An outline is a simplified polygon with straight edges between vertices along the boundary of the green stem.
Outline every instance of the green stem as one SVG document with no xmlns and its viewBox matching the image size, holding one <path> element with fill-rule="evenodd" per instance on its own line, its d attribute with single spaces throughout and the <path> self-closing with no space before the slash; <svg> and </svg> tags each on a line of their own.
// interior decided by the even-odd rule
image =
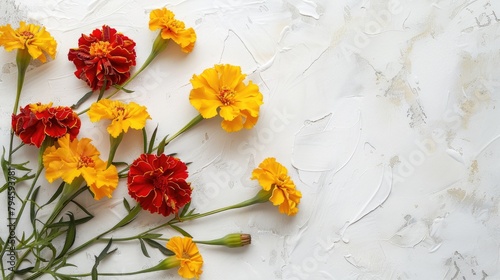
<svg viewBox="0 0 500 280">
<path fill-rule="evenodd" d="M 107 163 L 107 167 L 109 167 L 111 165 L 116 153 L 117 149 L 123 138 L 124 134 L 124 132 L 122 132 L 115 138 L 110 135 L 110 149 Z"/>
<path fill-rule="evenodd" d="M 106 98 L 110 98 L 117 94 L 120 91 L 126 86 L 143 71 L 149 66 L 156 56 L 160 53 L 167 47 L 169 40 L 166 40 L 162 39 L 160 33 L 159 33 L 155 40 L 153 44 L 152 49 L 150 54 L 144 63 L 139 70 L 138 70 L 126 81 L 117 89 L 111 94 L 106 97 Z"/>
<path fill-rule="evenodd" d="M 165 145 L 166 145 L 173 140 L 183 133 L 185 132 L 200 122 L 204 119 L 201 115 L 202 114 L 199 114 L 196 116 L 187 124 L 176 133 L 170 137 L 165 141 Z"/>
<path fill-rule="evenodd" d="M 254 197 L 237 204 L 217 209 L 207 212 L 198 214 L 194 214 L 187 216 L 185 216 L 179 219 L 177 218 L 173 218 L 167 222 L 155 227 L 148 230 L 138 235 L 146 234 L 164 227 L 174 224 L 180 223 L 185 221 L 198 219 L 212 215 L 229 210 L 241 208 L 249 206 L 254 204 L 267 202 L 269 199 L 272 193 L 269 191 L 260 190 Z"/>
<path fill-rule="evenodd" d="M 13 115 L 17 114 L 17 112 L 19 104 L 20 97 L 24 83 L 25 75 L 27 68 L 31 60 L 31 56 L 29 54 L 27 49 L 18 49 L 16 57 L 16 62 L 18 70 L 17 89 L 15 102 L 13 110 Z"/>
</svg>

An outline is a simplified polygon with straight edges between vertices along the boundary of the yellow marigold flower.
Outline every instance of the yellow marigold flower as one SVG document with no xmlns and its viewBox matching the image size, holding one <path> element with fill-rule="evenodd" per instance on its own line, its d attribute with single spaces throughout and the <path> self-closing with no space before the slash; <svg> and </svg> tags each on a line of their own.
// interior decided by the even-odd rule
<svg viewBox="0 0 500 280">
<path fill-rule="evenodd" d="M 255 125 L 258 119 L 260 106 L 263 104 L 263 97 L 259 90 L 258 86 L 250 81 L 246 86 L 243 81 L 247 75 L 242 74 L 240 66 L 234 66 L 227 64 L 222 65 L 216 65 L 212 68 L 206 69 L 199 75 L 193 75 L 191 81 L 193 88 L 190 93 L 190 102 L 200 113 L 205 118 L 211 118 L 219 114 L 223 119 L 221 127 L 228 132 L 240 131 L 243 127 L 249 129 Z"/>
<path fill-rule="evenodd" d="M 252 171 L 252 179 L 256 179 L 265 191 L 273 192 L 269 199 L 275 206 L 279 205 L 279 212 L 289 215 L 295 215 L 298 211 L 297 207 L 302 196 L 301 192 L 297 190 L 295 184 L 288 175 L 287 169 L 273 158 L 267 158 L 259 165 L 260 166 Z"/>
<path fill-rule="evenodd" d="M 32 24 L 27 24 L 21 20 L 19 29 L 13 29 L 10 24 L 4 26 L 0 26 L 0 45 L 4 47 L 6 51 L 11 51 L 15 49 L 27 49 L 29 54 L 33 59 L 37 59 L 44 63 L 46 61 L 46 57 L 44 53 L 48 54 L 53 60 L 55 57 L 57 44 L 55 40 L 45 28 Z"/>
<path fill-rule="evenodd" d="M 145 127 L 147 119 L 151 119 L 151 118 L 145 107 L 133 102 L 126 104 L 120 101 L 106 99 L 102 99 L 92 104 L 87 114 L 92 122 L 96 122 L 102 119 L 108 119 L 113 121 L 111 123 L 107 128 L 108 133 L 115 138 L 119 136 L 123 132 L 127 132 L 129 128 L 140 130 Z"/>
<path fill-rule="evenodd" d="M 196 34 L 193 28 L 186 29 L 184 22 L 175 19 L 175 16 L 173 12 L 165 8 L 152 10 L 150 14 L 149 29 L 154 31 L 161 28 L 161 37 L 166 40 L 171 39 L 177 44 L 181 47 L 182 51 L 188 53 L 193 50 L 196 39 Z"/>
<path fill-rule="evenodd" d="M 166 248 L 173 252 L 175 256 L 180 263 L 180 267 L 178 273 L 181 277 L 191 279 L 189 278 L 194 278 L 198 279 L 202 272 L 203 259 L 196 245 L 191 238 L 187 237 L 181 237 L 177 236 L 172 238 L 166 243 Z"/>
<path fill-rule="evenodd" d="M 58 139 L 57 146 L 52 146 L 46 149 L 43 155 L 43 164 L 46 170 L 45 175 L 47 179 L 50 183 L 59 178 L 70 185 L 76 178 L 82 176 L 93 193 L 96 200 L 98 200 L 105 196 L 110 197 L 112 193 L 118 184 L 118 175 L 116 167 L 111 164 L 108 168 L 106 163 L 99 158 L 100 152 L 91 144 L 91 140 L 87 138 L 83 138 L 80 140 L 75 139 L 72 141 L 67 133 L 66 135 Z"/>
</svg>

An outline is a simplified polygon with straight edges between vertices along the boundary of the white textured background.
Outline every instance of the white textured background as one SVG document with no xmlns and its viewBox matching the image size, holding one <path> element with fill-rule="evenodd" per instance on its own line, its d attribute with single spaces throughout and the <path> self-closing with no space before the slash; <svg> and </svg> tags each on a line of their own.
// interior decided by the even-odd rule
<svg viewBox="0 0 500 280">
<path fill-rule="evenodd" d="M 72 105 L 87 91 L 86 85 L 73 76 L 74 66 L 67 59 L 68 48 L 76 47 L 79 36 L 107 24 L 137 41 L 138 67 L 145 60 L 156 35 L 147 28 L 150 10 L 165 6 L 196 31 L 198 38 L 194 51 L 186 56 L 172 43 L 140 77 L 128 86 L 134 94 L 120 94 L 117 98 L 146 105 L 153 119 L 148 125 L 149 132 L 159 123 L 159 135 L 174 133 L 196 114 L 188 101 L 191 76 L 217 63 L 239 64 L 249 78 L 259 85 L 264 97 L 259 122 L 253 130 L 227 134 L 219 128 L 219 119 L 206 121 L 172 143 L 166 150 L 190 163 L 190 179 L 194 186 L 193 205 L 201 212 L 245 200 L 259 189 L 250 179 L 251 170 L 265 157 L 274 156 L 286 166 L 303 195 L 298 216 L 283 216 L 269 204 L 234 211 L 185 224 L 185 228 L 197 239 L 213 239 L 231 232 L 252 233 L 253 244 L 247 248 L 230 249 L 199 246 L 205 260 L 203 279 L 500 279 L 500 185 L 500 141 L 500 113 L 496 108 L 500 94 L 500 2 L 495 0 L 233 0 L 137 1 L 131 0 L 0 0 L 0 24 L 10 23 L 16 27 L 19 20 L 43 24 L 58 41 L 58 58 L 46 64 L 33 63 L 28 72 L 20 104 L 52 101 L 57 105 Z M 79 200 L 98 216 L 87 226 L 78 230 L 78 244 L 123 216 L 122 197 L 128 195 L 123 184 L 111 200 L 96 202 L 86 195 Z M 7 146 L 17 73 L 14 53 L 0 52 L 1 144 Z M 154 266 L 162 256 L 151 251 L 152 259 L 144 260 L 138 244 L 116 244 L 118 251 L 102 264 L 100 271 L 127 271 Z M 85 116 L 81 136 L 91 137 L 96 145 L 107 155 L 108 137 L 103 123 L 91 124 Z M 132 160 L 140 153 L 141 133 L 133 132 L 126 136 L 116 160 Z M 100 244 L 74 260 L 80 266 L 75 271 L 88 272 L 104 244 Z M 159 216 L 143 213 L 128 233 L 143 230 L 161 221 Z M 175 271 L 152 274 L 149 279 L 179 279 Z M 27 148 L 25 156 L 32 159 L 36 149 Z M 54 191 L 45 187 L 43 193 L 48 196 Z M 1 226 L 0 233 L 5 237 L 6 227 Z M 145 279 L 141 276 L 115 279 Z M 128 235 L 119 231 L 115 236 Z"/>
</svg>

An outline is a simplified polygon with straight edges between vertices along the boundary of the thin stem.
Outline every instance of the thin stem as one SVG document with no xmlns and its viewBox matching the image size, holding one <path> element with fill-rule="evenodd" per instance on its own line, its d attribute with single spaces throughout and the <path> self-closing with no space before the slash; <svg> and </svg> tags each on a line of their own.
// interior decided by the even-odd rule
<svg viewBox="0 0 500 280">
<path fill-rule="evenodd" d="M 166 145 L 177 137 L 191 128 L 200 122 L 204 119 L 201 115 L 202 114 L 199 114 L 196 116 L 187 124 L 176 133 L 170 137 L 165 141 L 165 145 Z"/>
</svg>

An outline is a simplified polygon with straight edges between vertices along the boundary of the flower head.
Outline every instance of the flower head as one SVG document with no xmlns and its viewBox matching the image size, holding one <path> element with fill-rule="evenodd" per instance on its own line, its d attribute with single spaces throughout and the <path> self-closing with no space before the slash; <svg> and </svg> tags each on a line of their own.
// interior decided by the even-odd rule
<svg viewBox="0 0 500 280">
<path fill-rule="evenodd" d="M 159 213 L 165 216 L 178 213 L 179 209 L 191 201 L 191 195 L 192 191 L 190 185 L 186 180 L 188 176 L 187 168 L 186 164 L 174 157 L 161 154 L 159 156 L 152 154 L 143 154 L 131 164 L 128 176 L 128 186 L 129 194 L 140 203 L 141 207 L 153 213 Z"/>
<path fill-rule="evenodd" d="M 289 215 L 295 215 L 298 211 L 297 205 L 298 205 L 302 196 L 301 192 L 297 190 L 295 185 L 287 173 L 287 169 L 273 158 L 267 158 L 259 165 L 260 166 L 252 171 L 252 179 L 257 179 L 264 191 L 271 192 L 271 195 L 269 199 L 275 206 L 279 205 L 279 212 Z"/>
<path fill-rule="evenodd" d="M 106 99 L 102 99 L 97 102 L 93 103 L 87 113 L 89 115 L 91 122 L 96 122 L 102 119 L 107 119 L 112 120 L 111 124 L 108 126 L 107 130 L 112 137 L 116 138 L 123 132 L 127 132 L 129 128 L 140 130 L 145 127 L 147 119 L 151 119 L 151 118 L 145 107 L 133 102 L 126 104 L 120 101 Z"/>
<path fill-rule="evenodd" d="M 238 131 L 243 128 L 250 129 L 255 125 L 258 119 L 260 106 L 263 102 L 263 97 L 259 90 L 258 86 L 250 81 L 247 86 L 243 83 L 245 75 L 241 73 L 240 67 L 226 64 L 224 65 L 215 65 L 215 67 L 207 69 L 199 75 L 193 75 L 191 81 L 193 88 L 190 93 L 190 102 L 200 113 L 205 118 L 211 118 L 219 114 L 223 119 L 222 124 L 222 128 L 229 132 Z"/>
<path fill-rule="evenodd" d="M 11 51 L 17 49 L 27 50 L 29 54 L 33 59 L 37 59 L 44 63 L 46 62 L 46 58 L 45 54 L 48 54 L 53 60 L 55 57 L 57 44 L 55 40 L 45 28 L 32 24 L 27 24 L 21 20 L 19 29 L 13 29 L 10 24 L 4 26 L 0 26 L 0 46 L 3 46 L 7 51 Z"/>
<path fill-rule="evenodd" d="M 181 47 L 182 51 L 188 53 L 193 50 L 196 39 L 196 34 L 193 28 L 186 29 L 184 22 L 175 19 L 174 13 L 169 10 L 165 8 L 152 10 L 150 16 L 149 26 L 150 30 L 154 31 L 161 28 L 160 34 L 161 38 L 165 40 L 171 39 L 177 44 Z"/>
<path fill-rule="evenodd" d="M 64 182 L 71 184 L 75 178 L 82 176 L 85 181 L 94 195 L 94 199 L 98 200 L 105 196 L 110 197 L 112 193 L 118 184 L 118 175 L 116 167 L 111 164 L 108 168 L 106 163 L 99 158 L 100 152 L 91 144 L 91 140 L 87 138 L 77 139 L 71 141 L 68 135 L 58 139 L 57 146 L 52 146 L 46 149 L 43 155 L 43 164 L 46 170 L 45 174 L 47 179 L 51 183 L 60 177 Z"/>
<path fill-rule="evenodd" d="M 12 128 L 15 134 L 19 136 L 22 141 L 26 144 L 35 145 L 37 148 L 41 146 L 46 137 L 59 138 L 67 134 L 68 134 L 71 140 L 75 138 L 78 134 L 81 126 L 81 121 L 77 114 L 69 107 L 60 106 L 52 107 L 52 103 L 45 104 L 37 103 L 26 105 L 24 108 L 20 108 L 20 113 L 16 115 L 12 115 Z"/>
<path fill-rule="evenodd" d="M 87 35 L 82 34 L 78 43 L 78 48 L 71 49 L 68 54 L 68 59 L 74 63 L 77 69 L 74 73 L 76 77 L 84 81 L 94 90 L 100 89 L 105 85 L 104 89 L 108 89 L 112 85 L 119 85 L 125 82 L 130 76 L 131 67 L 136 65 L 136 61 L 135 42 L 126 36 L 117 32 L 117 30 L 106 25 L 99 29 L 95 29 L 91 34 Z"/>
<path fill-rule="evenodd" d="M 173 252 L 174 252 L 175 256 L 180 263 L 180 267 L 178 273 L 181 277 L 191 279 L 189 278 L 194 278 L 198 279 L 202 272 L 203 259 L 196 245 L 191 238 L 187 237 L 181 237 L 177 236 L 172 238 L 166 243 L 166 248 Z"/>
</svg>

